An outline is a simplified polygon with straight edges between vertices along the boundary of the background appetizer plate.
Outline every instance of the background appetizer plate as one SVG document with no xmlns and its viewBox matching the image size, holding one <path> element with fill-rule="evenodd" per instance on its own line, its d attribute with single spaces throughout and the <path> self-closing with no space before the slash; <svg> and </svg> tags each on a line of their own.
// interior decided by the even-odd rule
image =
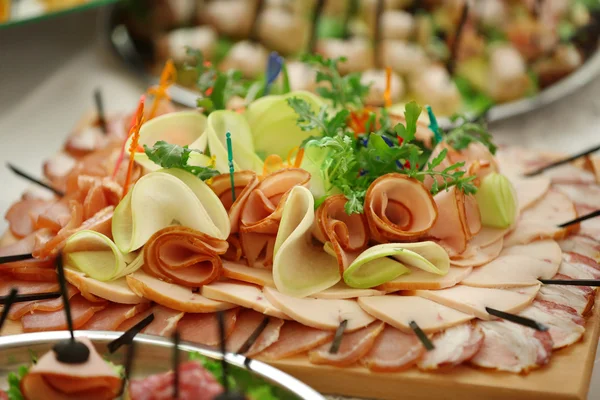
<svg viewBox="0 0 600 400">
<path fill-rule="evenodd" d="M 0 338 L 0 381 L 5 389 L 7 385 L 7 375 L 11 372 L 16 372 L 20 366 L 31 364 L 31 352 L 39 356 L 50 350 L 56 342 L 70 337 L 69 331 L 53 331 L 4 336 Z M 169 340 L 161 337 L 139 334 L 135 338 L 136 348 L 132 376 L 135 378 L 168 371 L 171 364 L 173 343 Z M 253 360 L 249 363 L 251 371 L 256 375 L 287 390 L 302 400 L 325 400 L 323 396 L 305 384 L 285 373 L 260 361 Z M 110 355 L 106 358 L 119 365 L 123 364 L 126 350 L 125 346 L 112 355 L 107 352 L 107 344 L 120 336 L 122 332 L 92 331 L 75 331 L 75 337 L 88 337 L 102 356 Z M 222 359 L 219 352 L 186 342 L 182 342 L 179 349 L 184 353 L 196 352 L 213 359 Z M 245 357 L 228 353 L 225 359 L 233 366 L 244 368 Z M 181 362 L 186 361 L 186 357 L 182 355 Z M 9 326 L 5 328 L 10 331 Z"/>
</svg>

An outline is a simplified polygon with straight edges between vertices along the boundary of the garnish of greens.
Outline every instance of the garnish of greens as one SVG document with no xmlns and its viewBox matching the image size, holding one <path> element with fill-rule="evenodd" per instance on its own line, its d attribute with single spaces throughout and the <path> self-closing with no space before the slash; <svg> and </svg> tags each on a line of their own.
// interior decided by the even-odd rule
<svg viewBox="0 0 600 400">
<path fill-rule="evenodd" d="M 283 389 L 278 386 L 273 385 L 254 375 L 248 370 L 235 367 L 230 367 L 228 371 L 229 386 L 231 390 L 243 393 L 251 400 L 297 400 L 296 396 Z M 220 361 L 208 358 L 198 353 L 191 353 L 189 357 L 190 361 L 199 361 L 205 369 L 209 371 L 214 376 L 217 381 L 222 381 L 222 366 Z"/>
<path fill-rule="evenodd" d="M 206 180 L 220 174 L 214 168 L 190 165 L 188 163 L 191 153 L 194 152 L 203 153 L 196 149 L 189 149 L 188 146 L 181 146 L 173 144 L 170 144 L 164 141 L 158 141 L 151 148 L 144 144 L 144 149 L 145 153 L 151 161 L 163 168 L 179 168 L 191 173 L 202 180 Z"/>
<path fill-rule="evenodd" d="M 298 125 L 304 130 L 320 129 L 323 137 L 310 139 L 304 145 L 307 154 L 318 153 L 310 150 L 319 150 L 320 174 L 324 180 L 325 196 L 337 191 L 343 193 L 348 200 L 344 210 L 349 214 L 363 212 L 366 192 L 371 183 L 380 176 L 390 173 L 400 173 L 423 182 L 426 176 L 440 177 L 441 184 L 436 178 L 431 188 L 432 195 L 454 186 L 467 194 L 475 194 L 476 188 L 472 182 L 476 177 L 468 176 L 462 169 L 464 162 L 455 163 L 443 169 L 438 168 L 447 156 L 447 149 L 442 150 L 438 156 L 427 162 L 428 153 L 422 144 L 416 141 L 417 121 L 423 109 L 414 102 L 408 103 L 404 112 L 406 124 L 398 123 L 392 129 L 389 116 L 385 111 L 380 114 L 378 128 L 375 114 L 371 114 L 367 120 L 364 134 L 357 134 L 347 127 L 348 110 L 343 110 L 329 116 L 323 107 L 318 114 L 313 113 L 308 104 L 297 98 L 290 98 L 287 103 L 298 113 Z M 453 147 L 464 148 L 472 141 L 478 141 L 495 150 L 488 135 L 470 123 L 466 123 L 447 134 L 448 144 Z M 322 203 L 323 198 L 317 198 L 316 204 Z"/>
<path fill-rule="evenodd" d="M 21 379 L 27 374 L 29 370 L 29 366 L 20 366 L 17 372 L 10 372 L 8 375 L 8 388 L 6 392 L 8 396 L 9 400 L 24 400 L 20 387 Z"/>
</svg>

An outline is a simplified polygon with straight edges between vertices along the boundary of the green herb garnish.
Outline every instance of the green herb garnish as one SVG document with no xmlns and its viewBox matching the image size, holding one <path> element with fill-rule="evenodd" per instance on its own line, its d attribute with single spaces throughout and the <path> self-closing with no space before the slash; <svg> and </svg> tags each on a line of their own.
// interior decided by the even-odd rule
<svg viewBox="0 0 600 400">
<path fill-rule="evenodd" d="M 203 153 L 196 149 L 189 149 L 188 146 L 181 146 L 173 144 L 170 144 L 164 141 L 157 141 L 153 147 L 144 146 L 144 150 L 149 159 L 163 168 L 178 168 L 188 171 L 202 180 L 206 180 L 220 174 L 219 172 L 213 168 L 207 167 L 188 165 L 191 152 Z"/>
<path fill-rule="evenodd" d="M 29 371 L 29 366 L 20 366 L 17 373 L 12 372 L 8 374 L 8 382 L 9 386 L 6 392 L 8 396 L 9 400 L 24 400 L 20 387 L 20 383 L 23 378 Z"/>
<path fill-rule="evenodd" d="M 458 125 L 447 133 L 444 140 L 453 148 L 460 151 L 467 148 L 470 143 L 477 142 L 483 144 L 494 155 L 498 147 L 492 142 L 492 136 L 488 131 L 484 123 L 480 121 L 475 121 L 469 120 L 465 115 L 456 114 L 451 117 L 451 122 L 455 123 L 458 122 Z"/>
<path fill-rule="evenodd" d="M 297 125 L 304 131 L 311 131 L 315 129 L 321 130 L 323 136 L 328 137 L 333 137 L 345 131 L 347 122 L 350 112 L 345 109 L 339 111 L 331 117 L 327 114 L 327 106 L 323 105 L 320 109 L 318 114 L 315 114 L 308 103 L 303 99 L 296 97 L 292 97 L 287 99 L 288 104 L 298 115 Z"/>
</svg>

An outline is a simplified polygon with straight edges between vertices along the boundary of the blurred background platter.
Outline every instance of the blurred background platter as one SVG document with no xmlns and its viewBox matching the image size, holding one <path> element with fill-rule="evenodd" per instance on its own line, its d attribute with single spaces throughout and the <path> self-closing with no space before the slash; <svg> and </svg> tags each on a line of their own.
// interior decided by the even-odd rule
<svg viewBox="0 0 600 400">
<path fill-rule="evenodd" d="M 112 8 L 105 22 L 105 35 L 121 60 L 147 81 L 158 74 L 167 59 L 172 58 L 177 66 L 180 86 L 194 89 L 195 74 L 183 66 L 191 59 L 184 49 L 188 46 L 202 50 L 204 60 L 217 64 L 223 69 L 236 68 L 249 80 L 263 75 L 269 51 L 277 51 L 288 60 L 292 89 L 315 90 L 314 76 L 298 59 L 310 49 L 328 57 L 347 56 L 348 62 L 342 65 L 345 73 L 362 72 L 364 79 L 375 76 L 388 66 L 393 69 L 392 88 L 395 103 L 400 104 L 413 99 L 432 106 L 437 115 L 449 116 L 457 112 L 475 114 L 487 109 L 490 122 L 532 111 L 573 93 L 591 81 L 600 71 L 600 55 L 597 50 L 600 31 L 600 3 L 596 0 L 481 0 L 469 2 L 461 34 L 456 33 L 464 10 L 462 0 L 438 1 L 392 0 L 360 0 L 328 0 L 320 8 L 317 0 L 128 0 Z M 172 98 L 185 104 L 194 99 L 194 95 L 178 89 Z M 460 37 L 458 48 L 453 46 L 455 35 Z"/>
<path fill-rule="evenodd" d="M 38 21 L 49 18 L 68 13 L 80 11 L 113 3 L 119 0 L 0 0 L 0 29 L 11 26 Z"/>
</svg>

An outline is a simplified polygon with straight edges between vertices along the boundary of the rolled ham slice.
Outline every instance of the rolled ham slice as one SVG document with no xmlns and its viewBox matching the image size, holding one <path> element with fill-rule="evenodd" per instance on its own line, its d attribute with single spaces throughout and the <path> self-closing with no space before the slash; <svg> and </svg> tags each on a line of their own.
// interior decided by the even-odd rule
<svg viewBox="0 0 600 400">
<path fill-rule="evenodd" d="M 226 241 L 211 237 L 199 231 L 181 226 L 171 226 L 160 230 L 152 235 L 144 247 L 144 271 L 167 282 L 171 282 L 190 287 L 198 287 L 213 281 L 221 275 L 222 265 L 220 255 L 226 252 L 228 245 Z"/>
<path fill-rule="evenodd" d="M 93 400 L 112 400 L 117 396 L 121 387 L 121 380 L 117 373 L 107 364 L 97 352 L 89 339 L 85 338 L 77 338 L 78 341 L 86 345 L 90 351 L 88 360 L 80 364 L 68 364 L 59 362 L 53 350 L 42 356 L 23 378 L 20 386 L 23 397 L 27 400 L 73 400 L 83 398 Z"/>
<path fill-rule="evenodd" d="M 178 322 L 177 329 L 181 335 L 180 339 L 209 346 L 217 346 L 220 342 L 217 313 L 188 313 Z M 231 334 L 235 326 L 239 309 L 228 310 L 224 315 L 225 327 L 225 333 L 226 339 Z"/>
<path fill-rule="evenodd" d="M 332 339 L 334 335 L 333 331 L 322 330 L 309 327 L 293 321 L 284 322 L 284 324 L 280 331 L 279 338 L 276 342 L 257 355 L 260 358 L 271 360 L 277 360 L 291 357 L 295 355 L 301 354 L 318 346 Z"/>
<path fill-rule="evenodd" d="M 518 373 L 526 373 L 547 364 L 550 360 L 552 348 L 552 340 L 549 332 L 541 332 L 509 322 L 501 321 L 481 321 L 476 324 L 481 328 L 484 334 L 484 342 L 479 352 L 471 359 L 471 363 L 479 367 Z"/>
<path fill-rule="evenodd" d="M 317 364 L 332 365 L 340 367 L 352 365 L 368 353 L 373 346 L 378 335 L 383 331 L 385 324 L 379 320 L 366 327 L 354 332 L 342 335 L 341 342 L 338 351 L 330 354 L 331 342 L 326 343 L 310 351 L 308 355 L 310 363 Z"/>
<path fill-rule="evenodd" d="M 428 371 L 432 370 L 436 370 L 442 367 L 451 367 L 459 365 L 466 361 L 471 359 L 480 349 L 483 344 L 484 337 L 483 332 L 479 327 L 471 323 L 468 323 L 450 328 L 436 335 L 432 340 L 435 347 L 433 350 L 426 352 L 418 362 L 419 369 Z"/>
<path fill-rule="evenodd" d="M 421 358 L 425 351 L 425 349 L 417 337 L 414 333 L 405 333 L 391 326 L 386 325 L 382 332 L 377 336 L 371 349 L 361 360 L 361 363 L 374 372 L 391 372 L 404 370 L 409 368 L 413 365 Z"/>
<path fill-rule="evenodd" d="M 435 224 L 438 217 L 438 209 L 430 193 L 423 184 L 402 174 L 388 174 L 378 178 L 372 183 L 367 191 L 365 199 L 365 212 L 372 239 L 379 242 L 402 241 L 413 241 L 424 235 Z"/>
<path fill-rule="evenodd" d="M 91 319 L 84 324 L 82 328 L 84 330 L 113 331 L 117 330 L 122 323 L 140 313 L 150 308 L 150 303 L 144 303 L 133 305 L 109 303 L 106 308 L 94 314 Z"/>
<path fill-rule="evenodd" d="M 585 331 L 585 319 L 580 316 L 573 308 L 542 300 L 536 300 L 533 304 L 519 313 L 521 315 L 539 322 L 547 326 L 553 343 L 553 349 L 557 349 L 565 347 L 575 343 L 581 339 Z"/>
<path fill-rule="evenodd" d="M 235 327 L 227 339 L 227 350 L 231 352 L 238 353 L 248 339 L 260 325 L 266 317 L 258 312 L 251 310 L 242 310 L 237 316 L 235 323 Z M 276 318 L 270 318 L 266 326 L 244 355 L 251 357 L 261 352 L 274 343 L 279 339 L 280 330 L 284 323 L 283 320 Z"/>
<path fill-rule="evenodd" d="M 235 201 L 233 201 L 231 187 L 230 174 L 224 174 L 214 177 L 212 182 L 211 187 L 223 204 L 228 213 L 231 225 L 231 233 L 236 233 L 238 232 L 241 213 L 250 195 L 259 183 L 256 173 L 252 171 L 247 170 L 234 173 L 234 181 Z"/>
<path fill-rule="evenodd" d="M 29 332 L 67 330 L 67 323 L 64 310 L 60 309 L 59 310 L 50 312 L 37 312 L 23 316 L 22 318 L 23 332 Z M 74 329 L 80 329 L 86 322 L 90 320 L 95 313 L 102 310 L 107 306 L 106 302 L 98 303 L 94 303 L 87 300 L 80 295 L 76 295 L 71 299 L 70 303 Z"/>
<path fill-rule="evenodd" d="M 184 314 L 183 312 L 167 308 L 160 305 L 155 305 L 150 308 L 143 311 L 124 321 L 116 330 L 119 331 L 126 331 L 147 317 L 151 314 L 154 314 L 154 320 L 145 328 L 141 332 L 146 334 L 167 337 L 171 337 L 177 327 L 179 321 L 183 318 Z"/>
<path fill-rule="evenodd" d="M 348 215 L 344 208 L 347 202 L 345 195 L 335 195 L 327 198 L 319 207 L 316 212 L 316 218 L 314 230 L 313 230 L 315 237 L 323 243 L 329 242 L 336 255 L 341 275 L 351 263 L 367 246 L 369 237 L 367 220 L 363 214 L 356 214 Z"/>
<path fill-rule="evenodd" d="M 250 267 L 265 268 L 271 268 L 273 263 L 276 236 L 271 234 L 251 233 L 239 233 L 242 253 Z"/>
</svg>

